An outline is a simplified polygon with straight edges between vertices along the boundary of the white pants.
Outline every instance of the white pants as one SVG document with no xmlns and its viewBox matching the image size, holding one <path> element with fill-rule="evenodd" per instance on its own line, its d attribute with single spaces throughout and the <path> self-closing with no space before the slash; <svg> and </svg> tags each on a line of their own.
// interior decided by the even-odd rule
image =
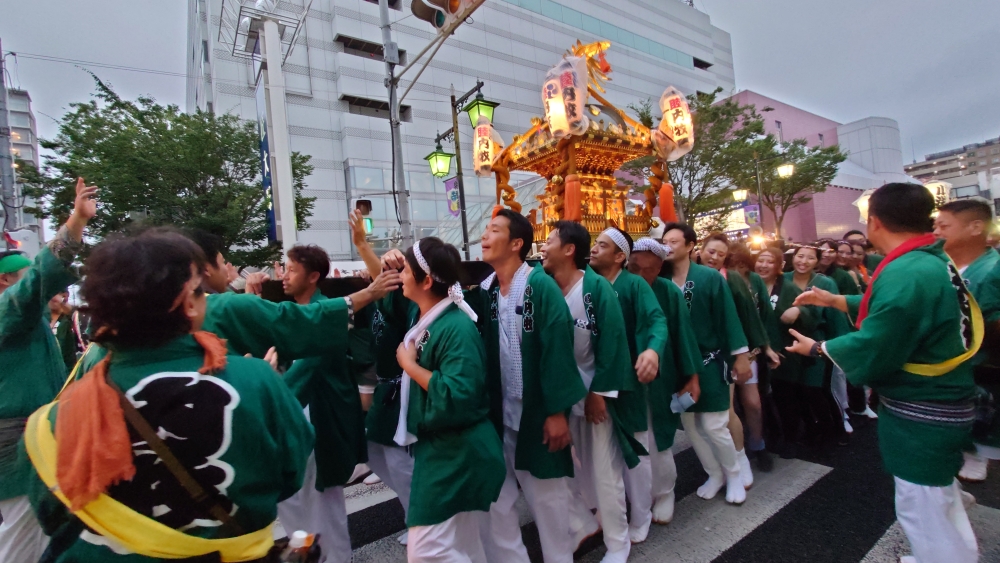
<svg viewBox="0 0 1000 563">
<path fill-rule="evenodd" d="M 604 533 L 604 541 L 608 552 L 619 552 L 631 546 L 626 511 L 626 500 L 623 476 L 626 466 L 620 448 L 615 439 L 613 422 L 609 419 L 599 424 L 588 423 L 583 416 L 571 415 L 569 423 L 575 449 L 580 465 L 573 481 L 574 500 L 570 503 L 571 525 L 594 518 L 589 508 L 597 507 Z"/>
<path fill-rule="evenodd" d="M 978 559 L 978 548 L 976 539 L 961 498 L 961 490 L 957 481 L 946 487 L 935 487 L 918 485 L 896 477 L 895 482 L 895 501 L 897 518 L 911 545 L 913 555 L 918 563 L 976 563 Z"/>
<path fill-rule="evenodd" d="M 541 546 L 545 563 L 572 563 L 574 546 L 569 533 L 569 515 L 566 508 L 570 503 L 571 497 L 569 478 L 538 479 L 526 471 L 514 469 L 515 454 L 518 432 L 505 427 L 503 444 L 506 469 L 506 477 L 498 498 L 491 506 L 489 516 L 482 519 L 482 542 L 490 561 L 507 563 L 528 562 L 529 558 L 521 536 L 518 512 L 513 508 L 519 495 L 518 486 L 519 482 L 538 529 Z"/>
<path fill-rule="evenodd" d="M 668 449 L 662 452 L 657 451 L 657 446 L 653 429 L 652 413 L 647 406 L 648 431 L 634 434 L 635 439 L 649 452 L 649 456 L 639 456 L 639 464 L 634 468 L 625 470 L 624 480 L 627 496 L 631 504 L 632 519 L 629 524 L 632 529 L 641 529 L 650 523 L 652 518 L 652 506 L 660 498 L 668 495 L 673 492 L 677 476 L 676 467 L 672 451 Z"/>
<path fill-rule="evenodd" d="M 481 512 L 462 512 L 441 523 L 428 526 L 409 527 L 407 551 L 407 563 L 487 563 L 479 533 L 480 521 L 486 516 Z"/>
<path fill-rule="evenodd" d="M 395 446 L 388 446 L 368 441 L 368 466 L 397 496 L 403 507 L 404 515 L 408 514 L 408 507 L 414 463 L 413 459 L 406 448 Z"/>
<path fill-rule="evenodd" d="M 42 530 L 33 512 L 27 495 L 0 501 L 0 513 L 4 521 L 0 525 L 0 562 L 7 563 L 37 563 L 48 544 L 49 539 Z"/>
<path fill-rule="evenodd" d="M 326 563 L 347 563 L 351 561 L 352 554 L 345 500 L 343 487 L 333 487 L 318 492 L 315 487 L 316 479 L 315 455 L 311 454 L 308 459 L 303 486 L 295 495 L 278 504 L 278 516 L 280 522 L 290 537 L 293 532 L 299 530 L 321 534 L 319 541 L 323 558 Z"/>
<path fill-rule="evenodd" d="M 739 469 L 734 442 L 728 429 L 729 415 L 728 411 L 721 412 L 699 413 L 686 412 L 681 414 L 682 424 L 703 467 L 710 477 L 725 480 L 725 473 L 738 473 Z"/>
</svg>

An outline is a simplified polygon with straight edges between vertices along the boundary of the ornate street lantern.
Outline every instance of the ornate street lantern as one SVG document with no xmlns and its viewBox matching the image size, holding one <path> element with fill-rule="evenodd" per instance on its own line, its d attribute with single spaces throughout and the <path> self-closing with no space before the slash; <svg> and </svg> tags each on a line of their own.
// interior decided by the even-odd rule
<svg viewBox="0 0 1000 563">
<path fill-rule="evenodd" d="M 472 127 L 476 128 L 481 115 L 486 117 L 487 121 L 492 123 L 494 114 L 494 110 L 500 103 L 485 100 L 481 92 L 477 92 L 475 99 L 464 107 L 462 111 L 468 113 Z"/>
<path fill-rule="evenodd" d="M 450 173 L 451 165 L 451 161 L 455 153 L 448 153 L 444 151 L 440 143 L 438 143 L 434 152 L 425 157 L 429 164 L 432 174 L 436 177 L 442 178 L 446 176 Z"/>
</svg>

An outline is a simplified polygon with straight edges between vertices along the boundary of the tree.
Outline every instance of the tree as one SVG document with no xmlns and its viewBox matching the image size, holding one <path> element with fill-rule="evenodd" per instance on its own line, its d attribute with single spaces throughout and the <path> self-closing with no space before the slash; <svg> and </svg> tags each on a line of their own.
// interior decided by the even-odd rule
<svg viewBox="0 0 1000 563">
<path fill-rule="evenodd" d="M 266 203 L 261 183 L 257 125 L 232 115 L 218 116 L 207 112 L 182 113 L 176 105 L 164 106 L 145 96 L 133 101 L 122 99 L 106 84 L 96 77 L 95 101 L 71 104 L 72 109 L 63 116 L 56 139 L 42 141 L 40 145 L 56 154 L 46 158 L 41 171 L 27 170 L 21 176 L 28 188 L 25 192 L 39 203 L 26 211 L 63 222 L 72 208 L 74 183 L 78 175 L 101 187 L 99 212 L 90 225 L 90 235 L 99 238 L 124 229 L 136 221 L 153 225 L 171 225 L 183 228 L 200 228 L 221 236 L 230 250 L 228 258 L 236 264 L 262 266 L 280 256 L 280 246 L 267 244 Z M 315 198 L 303 197 L 304 180 L 312 171 L 308 156 L 293 152 L 291 157 L 298 229 L 308 228 Z"/>
<path fill-rule="evenodd" d="M 674 187 L 678 217 L 693 224 L 695 217 L 728 207 L 732 200 L 732 190 L 737 178 L 742 177 L 748 163 L 752 166 L 754 153 L 773 150 L 774 138 L 764 134 L 763 120 L 753 105 L 741 105 L 730 98 L 717 103 L 717 97 L 723 90 L 719 88 L 710 93 L 699 93 L 687 97 L 692 114 L 695 140 L 692 151 L 676 161 L 668 164 L 668 179 Z M 650 100 L 628 106 L 646 126 L 651 127 L 660 119 L 652 116 L 653 105 Z M 643 157 L 626 163 L 621 170 L 643 178 L 647 176 L 654 157 Z M 628 184 L 638 189 L 634 182 L 623 180 Z M 725 219 L 720 213 L 719 220 Z M 770 111 L 770 107 L 760 111 Z"/>
<path fill-rule="evenodd" d="M 839 163 L 843 162 L 847 157 L 838 146 L 809 148 L 804 140 L 800 139 L 782 145 L 769 152 L 760 154 L 761 195 L 763 206 L 770 210 L 775 218 L 776 236 L 782 237 L 782 225 L 788 210 L 810 201 L 815 194 L 823 192 L 836 175 Z M 746 186 L 752 193 L 756 193 L 756 171 L 751 164 L 740 177 L 739 185 Z M 794 173 L 786 178 L 779 177 L 775 170 L 782 164 L 794 164 Z"/>
</svg>

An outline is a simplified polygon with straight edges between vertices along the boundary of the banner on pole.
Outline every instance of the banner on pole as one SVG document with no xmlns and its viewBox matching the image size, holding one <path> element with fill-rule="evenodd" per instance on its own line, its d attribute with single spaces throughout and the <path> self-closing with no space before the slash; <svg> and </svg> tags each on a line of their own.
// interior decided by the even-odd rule
<svg viewBox="0 0 1000 563">
<path fill-rule="evenodd" d="M 755 205 L 748 205 L 744 206 L 744 210 L 745 220 L 746 224 L 750 226 L 757 225 L 761 223 L 760 218 L 760 210 L 759 205 L 753 204 Z"/>
<path fill-rule="evenodd" d="M 272 185 L 267 116 L 267 107 L 263 80 L 258 80 L 255 93 L 257 109 L 257 119 L 262 182 L 265 198 L 268 240 L 269 244 L 278 242 Z"/>
<path fill-rule="evenodd" d="M 448 210 L 453 217 L 457 217 L 461 214 L 460 198 L 457 177 L 453 177 L 444 181 L 444 185 L 446 190 L 446 197 Z"/>
</svg>

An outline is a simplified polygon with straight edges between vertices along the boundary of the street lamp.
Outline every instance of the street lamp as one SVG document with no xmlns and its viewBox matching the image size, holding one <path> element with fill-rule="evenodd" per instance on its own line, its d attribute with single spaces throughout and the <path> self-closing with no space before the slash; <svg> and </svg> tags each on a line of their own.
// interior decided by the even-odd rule
<svg viewBox="0 0 1000 563">
<path fill-rule="evenodd" d="M 500 105 L 499 103 L 485 100 L 480 90 L 477 92 L 474 100 L 460 110 L 468 114 L 473 128 L 477 127 L 479 116 L 483 115 L 492 123 L 494 112 L 494 108 Z"/>
<path fill-rule="evenodd" d="M 763 162 L 767 162 L 781 157 L 784 155 L 780 155 L 762 160 L 755 160 L 756 180 L 757 180 L 758 204 L 763 206 L 760 164 Z M 794 171 L 794 164 L 790 163 L 786 163 L 778 166 L 777 168 L 778 176 L 782 178 L 787 178 L 793 175 Z M 761 208 L 761 213 L 764 211 Z"/>
<path fill-rule="evenodd" d="M 789 163 L 787 164 L 778 165 L 777 170 L 778 176 L 782 178 L 787 178 L 793 175 L 794 171 L 794 164 Z"/>
<path fill-rule="evenodd" d="M 453 153 L 448 153 L 444 151 L 440 142 L 438 142 L 434 151 L 425 157 L 429 164 L 432 173 L 435 177 L 442 178 L 446 176 L 450 173 L 452 157 L 456 155 Z"/>
<path fill-rule="evenodd" d="M 748 196 L 748 189 L 739 189 L 733 190 L 733 195 L 734 201 L 738 202 L 742 202 L 747 200 Z"/>
</svg>

